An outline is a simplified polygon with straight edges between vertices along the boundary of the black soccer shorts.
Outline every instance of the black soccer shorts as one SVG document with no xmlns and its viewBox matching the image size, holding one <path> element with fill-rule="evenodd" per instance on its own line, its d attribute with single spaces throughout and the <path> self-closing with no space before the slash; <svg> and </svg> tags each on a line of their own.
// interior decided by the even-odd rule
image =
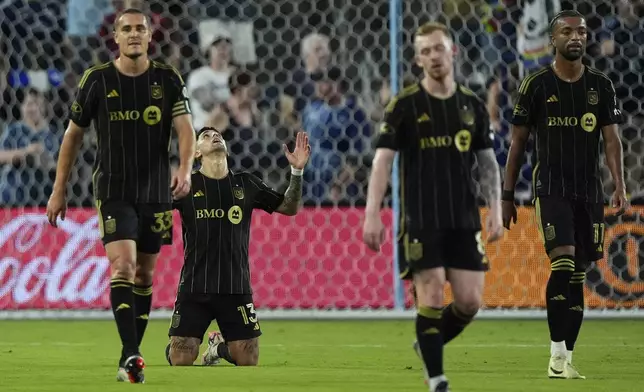
<svg viewBox="0 0 644 392">
<path fill-rule="evenodd" d="M 441 267 L 477 271 L 487 271 L 489 267 L 489 262 L 485 254 L 484 244 L 481 237 L 481 231 L 472 229 L 440 229 L 440 230 L 427 230 L 417 237 L 405 235 L 398 245 L 400 277 L 404 279 L 412 279 L 414 273 L 423 270 Z"/>
<path fill-rule="evenodd" d="M 575 246 L 575 259 L 580 262 L 580 266 L 584 266 L 589 262 L 602 259 L 604 251 L 603 247 L 605 226 L 604 219 L 604 205 L 599 203 L 590 203 L 570 200 L 555 196 L 537 197 L 535 204 L 536 217 L 539 230 L 545 245 L 546 253 L 560 246 Z"/>
<path fill-rule="evenodd" d="M 134 203 L 116 200 L 96 201 L 99 218 L 99 226 L 102 242 L 106 244 L 121 240 L 134 240 L 137 244 L 137 251 L 144 253 L 153 254 L 159 253 L 161 246 L 165 244 L 171 244 L 173 219 L 171 204 L 161 203 Z"/>
<path fill-rule="evenodd" d="M 226 342 L 252 339 L 261 336 L 261 330 L 254 307 L 252 295 L 236 294 L 201 294 L 179 293 L 176 299 L 168 336 L 193 337 L 202 340 L 211 322 L 215 319 Z"/>
</svg>

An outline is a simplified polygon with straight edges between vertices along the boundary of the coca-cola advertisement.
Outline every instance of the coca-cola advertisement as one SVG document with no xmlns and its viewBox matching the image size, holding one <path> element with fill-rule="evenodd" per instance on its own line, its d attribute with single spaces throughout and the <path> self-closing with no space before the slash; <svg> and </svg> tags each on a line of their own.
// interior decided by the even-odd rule
<svg viewBox="0 0 644 392">
<path fill-rule="evenodd" d="M 304 209 L 295 218 L 258 211 L 253 214 L 250 253 L 252 278 L 257 308 L 334 308 L 393 307 L 391 249 L 388 245 L 380 255 L 369 252 L 362 246 L 360 237 L 361 211 L 357 209 Z M 109 309 L 109 264 L 99 237 L 98 219 L 93 209 L 70 209 L 57 229 L 49 226 L 44 209 L 5 209 L 0 216 L 0 310 L 39 309 Z M 153 307 L 171 309 L 173 305 L 183 259 L 180 219 L 175 213 L 174 244 L 163 248 L 155 271 Z"/>
</svg>

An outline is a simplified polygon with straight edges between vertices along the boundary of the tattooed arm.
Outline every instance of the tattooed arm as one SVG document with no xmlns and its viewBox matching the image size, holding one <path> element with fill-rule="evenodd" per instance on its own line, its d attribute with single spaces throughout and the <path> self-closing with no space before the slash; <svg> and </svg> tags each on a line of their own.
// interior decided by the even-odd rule
<svg viewBox="0 0 644 392">
<path fill-rule="evenodd" d="M 300 204 L 302 197 L 302 185 L 303 179 L 302 175 L 296 175 L 292 174 L 289 185 L 284 195 L 284 199 L 276 211 L 282 214 L 290 216 L 297 214 Z"/>
<path fill-rule="evenodd" d="M 500 207 L 501 186 L 500 171 L 493 148 L 488 148 L 477 151 L 477 160 L 478 160 L 481 190 L 483 195 L 487 202 L 488 207 L 499 211 Z"/>
</svg>

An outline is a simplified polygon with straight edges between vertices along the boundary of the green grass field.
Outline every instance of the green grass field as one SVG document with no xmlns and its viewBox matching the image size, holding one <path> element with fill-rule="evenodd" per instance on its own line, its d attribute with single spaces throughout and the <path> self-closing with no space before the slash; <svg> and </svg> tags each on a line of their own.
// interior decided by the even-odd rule
<svg viewBox="0 0 644 392">
<path fill-rule="evenodd" d="M 264 391 L 268 392 L 305 391 L 425 391 L 420 363 L 410 347 L 414 337 L 412 321 L 352 321 L 342 322 L 320 321 L 263 321 L 262 326 L 260 368 L 236 368 L 225 364 L 214 367 L 168 367 L 164 357 L 168 322 L 151 321 L 142 349 L 148 365 L 146 369 L 147 382 L 143 385 L 117 383 L 114 379 L 120 349 L 113 321 L 0 321 L 0 391 L 119 391 L 132 388 L 141 388 L 151 391 Z M 549 355 L 547 328 L 545 321 L 489 321 L 479 320 L 446 348 L 446 371 L 455 392 L 552 391 L 642 391 L 644 378 L 641 365 L 644 357 L 644 321 L 589 321 L 585 323 L 574 360 L 588 380 L 550 380 L 545 376 Z"/>
</svg>

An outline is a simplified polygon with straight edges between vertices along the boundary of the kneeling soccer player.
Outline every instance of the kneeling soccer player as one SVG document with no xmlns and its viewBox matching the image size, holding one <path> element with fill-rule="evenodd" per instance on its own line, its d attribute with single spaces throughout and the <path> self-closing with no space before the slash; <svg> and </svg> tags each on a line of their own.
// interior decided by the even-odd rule
<svg viewBox="0 0 644 392">
<path fill-rule="evenodd" d="M 270 213 L 274 211 L 291 216 L 298 212 L 302 194 L 302 173 L 311 153 L 307 135 L 303 132 L 298 133 L 293 153 L 284 145 L 285 154 L 292 168 L 289 187 L 283 195 L 275 192 L 254 175 L 245 172 L 237 173 L 230 171 L 227 164 L 228 150 L 221 134 L 213 128 L 204 127 L 197 134 L 196 158 L 201 161 L 201 168 L 192 174 L 192 187 L 190 195 L 174 203 L 181 215 L 185 254 L 185 262 L 183 267 L 169 332 L 170 341 L 166 348 L 166 358 L 172 366 L 190 366 L 196 360 L 203 337 L 212 321 L 216 320 L 222 333 L 212 331 L 209 335 L 208 347 L 203 356 L 202 365 L 213 365 L 219 363 L 220 357 L 237 366 L 254 366 L 258 364 L 259 350 L 258 337 L 262 334 L 253 303 L 248 254 L 252 211 L 257 208 Z"/>
</svg>

